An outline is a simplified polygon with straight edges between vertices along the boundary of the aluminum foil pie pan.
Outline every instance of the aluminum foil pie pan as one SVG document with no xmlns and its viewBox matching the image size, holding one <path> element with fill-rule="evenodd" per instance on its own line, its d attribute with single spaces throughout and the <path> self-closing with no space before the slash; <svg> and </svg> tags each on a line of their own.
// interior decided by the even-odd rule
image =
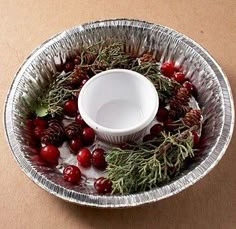
<svg viewBox="0 0 236 229">
<path fill-rule="evenodd" d="M 72 28 L 58 34 L 48 40 L 35 49 L 24 62 L 16 74 L 6 99 L 4 120 L 7 139 L 12 151 L 14 157 L 26 175 L 42 188 L 50 193 L 63 199 L 78 204 L 97 207 L 106 207 L 113 208 L 134 206 L 157 201 L 175 194 L 195 183 L 209 172 L 219 161 L 225 152 L 230 141 L 232 135 L 234 124 L 234 105 L 231 90 L 227 79 L 221 68 L 205 49 L 189 38 L 184 35 L 164 26 L 136 20 L 120 19 L 112 19 L 83 24 Z M 173 180 L 162 186 L 149 191 L 126 195 L 103 195 L 95 194 L 91 185 L 85 182 L 81 182 L 80 186 L 72 186 L 63 181 L 61 174 L 50 168 L 36 164 L 31 159 L 31 153 L 26 144 L 27 140 L 27 130 L 24 129 L 21 124 L 27 111 L 27 109 L 21 98 L 24 97 L 29 101 L 33 101 L 41 93 L 43 88 L 50 80 L 52 76 L 52 72 L 56 71 L 55 65 L 60 58 L 64 59 L 67 56 L 72 54 L 74 50 L 85 44 L 88 45 L 100 41 L 101 39 L 106 40 L 119 41 L 124 43 L 124 50 L 138 55 L 146 51 L 152 51 L 161 62 L 171 59 L 179 65 L 183 66 L 186 76 L 191 80 L 198 90 L 199 95 L 197 99 L 202 110 L 204 119 L 203 122 L 202 131 L 207 141 L 202 157 L 200 158 Z"/>
</svg>

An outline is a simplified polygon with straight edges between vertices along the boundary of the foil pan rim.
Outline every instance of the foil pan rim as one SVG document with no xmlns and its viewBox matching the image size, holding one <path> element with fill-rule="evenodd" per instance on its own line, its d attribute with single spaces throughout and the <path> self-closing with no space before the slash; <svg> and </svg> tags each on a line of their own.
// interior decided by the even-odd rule
<svg viewBox="0 0 236 229">
<path fill-rule="evenodd" d="M 101 20 L 82 24 L 68 29 L 53 36 L 33 50 L 23 63 L 17 72 L 8 93 L 5 103 L 4 119 L 5 133 L 7 139 L 14 157 L 17 162 L 26 175 L 43 189 L 67 201 L 83 205 L 106 208 L 130 207 L 153 202 L 166 198 L 175 194 L 194 184 L 195 183 L 215 167 L 225 152 L 227 148 L 233 133 L 234 121 L 235 118 L 233 97 L 228 80 L 221 68 L 209 53 L 200 45 L 185 35 L 165 26 L 160 25 L 143 21 L 121 18 L 123 19 L 115 19 Z M 144 26 L 148 29 L 154 29 L 158 27 L 171 33 L 197 51 L 207 62 L 217 75 L 223 94 L 223 104 L 228 113 L 225 113 L 224 120 L 224 124 L 217 144 L 213 151 L 197 166 L 182 177 L 162 187 L 141 193 L 118 196 L 104 196 L 80 193 L 67 189 L 49 180 L 40 174 L 40 180 L 37 176 L 36 170 L 29 165 L 22 154 L 18 143 L 13 132 L 12 110 L 14 95 L 18 84 L 26 67 L 30 64 L 31 60 L 41 52 L 51 45 L 51 43 L 55 43 L 61 39 L 60 36 L 65 37 L 74 30 L 82 31 L 93 25 L 109 23 L 114 23 L 116 22 L 128 22 L 135 26 L 142 28 Z"/>
</svg>

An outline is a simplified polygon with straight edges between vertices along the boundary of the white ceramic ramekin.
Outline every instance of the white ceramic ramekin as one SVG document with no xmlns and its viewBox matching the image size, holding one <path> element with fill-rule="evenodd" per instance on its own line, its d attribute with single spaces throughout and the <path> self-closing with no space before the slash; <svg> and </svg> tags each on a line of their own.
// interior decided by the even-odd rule
<svg viewBox="0 0 236 229">
<path fill-rule="evenodd" d="M 94 129 L 99 139 L 112 144 L 119 144 L 125 142 L 134 141 L 142 135 L 148 125 L 151 123 L 155 116 L 159 105 L 159 100 L 157 92 L 150 80 L 138 73 L 130 70 L 120 69 L 115 69 L 113 70 L 108 70 L 100 73 L 91 78 L 83 87 L 80 92 L 78 100 L 79 111 L 82 117 L 89 126 Z"/>
</svg>

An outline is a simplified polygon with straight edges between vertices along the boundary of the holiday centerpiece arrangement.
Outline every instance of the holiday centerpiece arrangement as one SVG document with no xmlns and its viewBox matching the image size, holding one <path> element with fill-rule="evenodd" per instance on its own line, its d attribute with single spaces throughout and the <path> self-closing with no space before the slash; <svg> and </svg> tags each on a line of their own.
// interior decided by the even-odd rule
<svg viewBox="0 0 236 229">
<path fill-rule="evenodd" d="M 69 185 L 79 185 L 82 181 L 80 176 L 93 180 L 95 190 L 100 194 L 125 194 L 146 191 L 164 184 L 180 174 L 199 153 L 199 144 L 201 132 L 202 114 L 197 102 L 197 92 L 195 87 L 185 76 L 185 69 L 170 60 L 162 63 L 150 52 L 145 52 L 138 56 L 123 51 L 123 43 L 101 41 L 90 46 L 83 46 L 75 51 L 76 55 L 69 56 L 65 61 L 61 60 L 56 66 L 57 71 L 40 96 L 32 103 L 26 100 L 24 102 L 28 108 L 28 115 L 23 125 L 31 132 L 28 144 L 34 148 L 41 163 L 55 168 L 59 165 L 63 167 L 62 177 Z M 85 123 L 78 111 L 77 101 L 81 89 L 88 80 L 100 72 L 115 68 L 122 69 L 128 69 L 140 73 L 151 81 L 157 90 L 160 102 L 159 108 L 155 119 L 143 137 L 134 142 L 125 142 L 119 145 L 112 145 L 108 143 L 103 149 L 99 144 L 94 130 Z M 67 147 L 71 154 L 75 155 L 77 163 L 69 164 L 59 160 L 61 147 Z M 81 168 L 89 168 L 91 167 L 103 172 L 103 176 L 96 178 L 88 178 L 81 172 Z"/>
</svg>

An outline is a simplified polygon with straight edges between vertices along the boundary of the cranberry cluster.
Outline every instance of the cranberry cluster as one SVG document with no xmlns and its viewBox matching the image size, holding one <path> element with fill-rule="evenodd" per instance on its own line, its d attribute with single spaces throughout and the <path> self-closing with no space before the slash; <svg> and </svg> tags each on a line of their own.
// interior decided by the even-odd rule
<svg viewBox="0 0 236 229">
<path fill-rule="evenodd" d="M 163 75 L 176 81 L 179 83 L 183 84 L 183 86 L 187 88 L 189 91 L 193 92 L 195 89 L 194 85 L 190 82 L 186 80 L 185 75 L 181 69 L 181 67 L 176 67 L 174 63 L 175 62 L 169 61 L 171 62 L 165 62 L 161 64 L 160 70 Z"/>
<path fill-rule="evenodd" d="M 99 148 L 94 149 L 91 153 L 88 148 L 84 147 L 80 149 L 79 148 L 77 155 L 77 160 L 79 165 L 85 168 L 87 168 L 91 166 L 91 165 L 95 167 L 96 169 L 103 170 L 106 168 L 107 164 L 105 158 L 105 152 L 103 149 Z M 81 174 L 80 170 L 77 166 L 73 165 L 68 165 L 64 168 L 63 172 L 63 176 L 65 180 L 73 184 L 78 184 L 81 178 Z M 99 178 L 94 181 L 94 186 L 97 192 L 103 194 L 110 193 L 112 190 L 112 184 L 110 180 L 106 178 L 102 177 Z"/>
</svg>

